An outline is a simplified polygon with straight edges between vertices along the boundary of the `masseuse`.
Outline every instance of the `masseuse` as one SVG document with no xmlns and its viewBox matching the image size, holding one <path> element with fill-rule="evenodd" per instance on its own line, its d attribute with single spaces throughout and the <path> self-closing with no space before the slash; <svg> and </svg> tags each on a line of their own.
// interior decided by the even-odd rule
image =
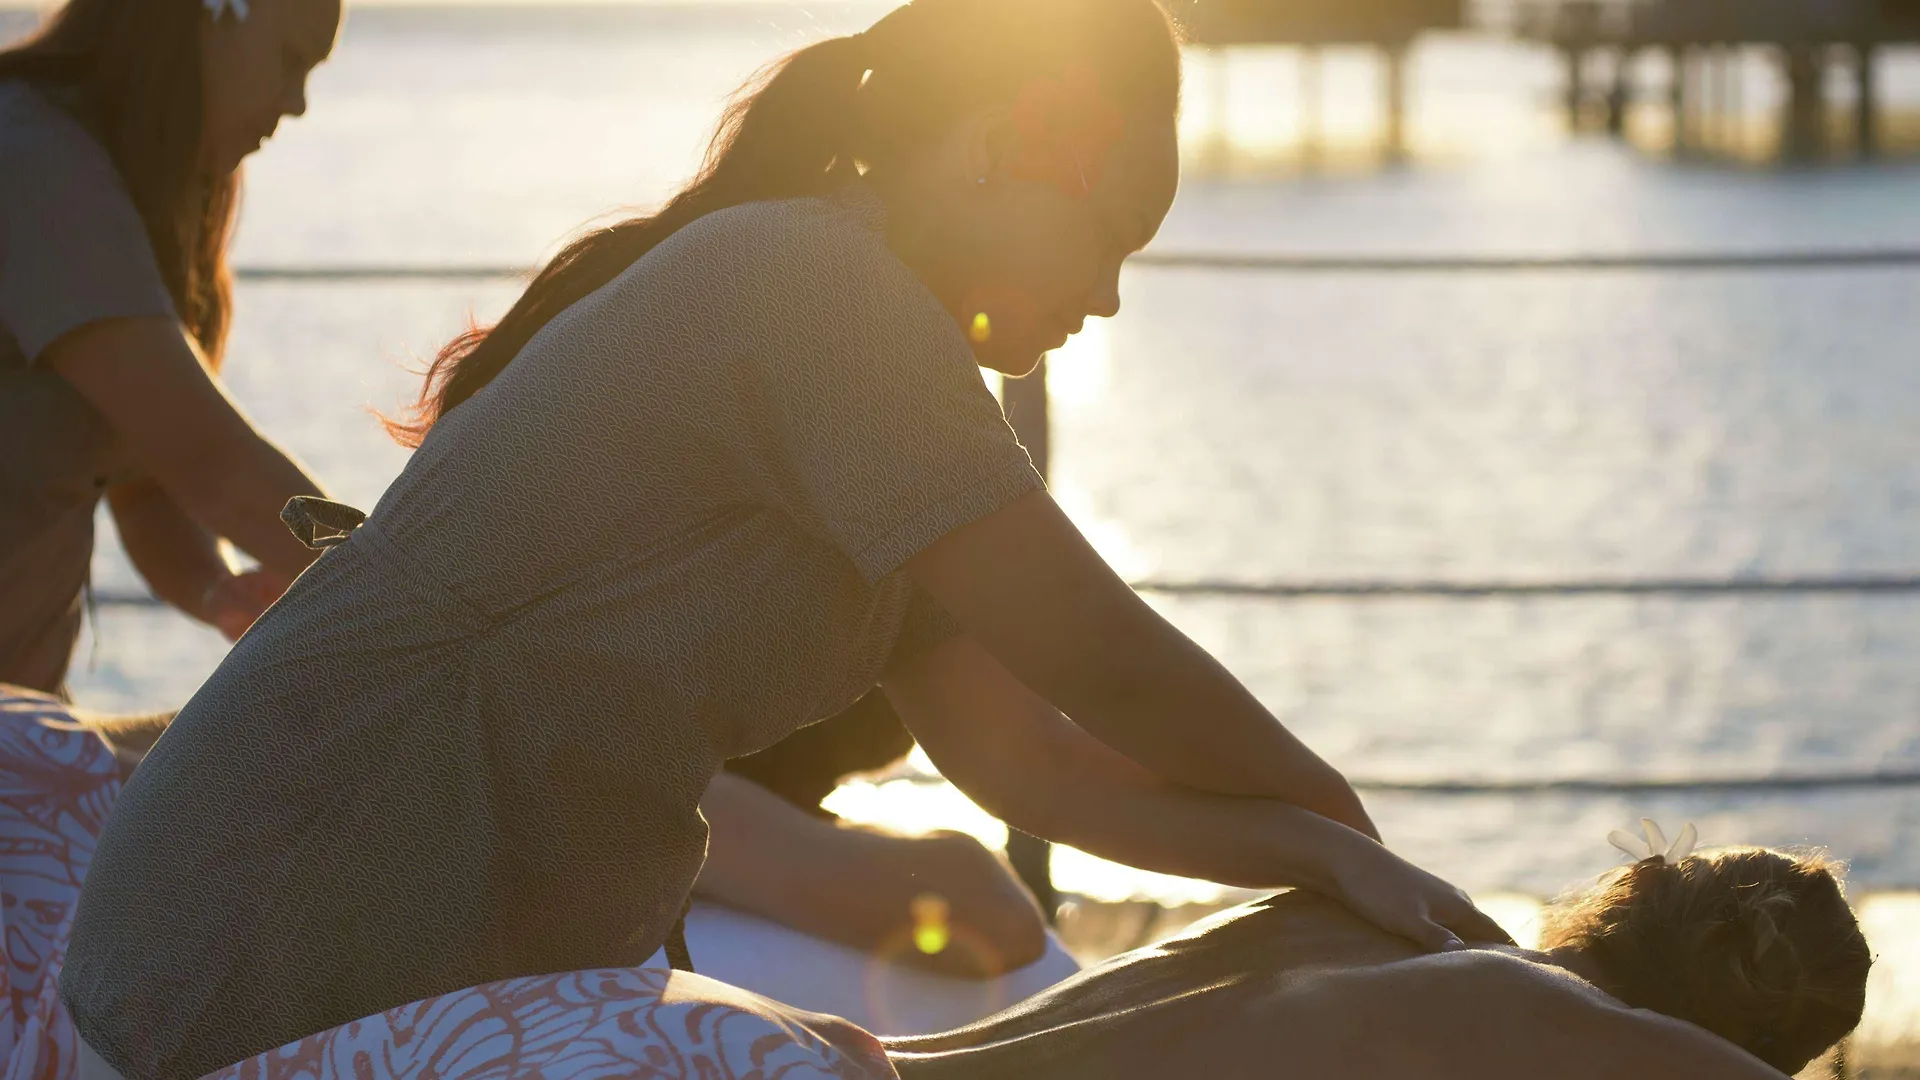
<svg viewBox="0 0 1920 1080">
<path fill-rule="evenodd" d="M 703 173 L 658 213 L 588 233 L 546 267 L 496 328 L 463 336 L 440 356 L 417 429 L 421 446 L 365 524 L 330 504 L 291 508 L 309 539 L 334 545 L 236 647 L 134 776 L 103 835 L 82 897 L 61 986 L 82 1039 L 125 1077 L 191 1077 L 381 1009 L 518 975 L 638 964 L 669 939 L 705 855 L 700 800 L 722 765 L 847 706 L 878 682 L 937 765 L 986 808 L 1023 829 L 1137 866 L 1247 886 L 1306 885 L 1338 897 L 1367 919 L 1432 949 L 1499 933 L 1459 891 L 1389 855 L 1346 779 L 1297 741 L 1243 686 L 1124 586 L 1048 496 L 976 366 L 1022 375 L 1091 317 L 1116 313 L 1121 262 L 1155 235 L 1177 189 L 1178 47 L 1167 15 L 1151 0 L 917 0 L 867 31 L 800 50 L 729 114 Z"/>
<path fill-rule="evenodd" d="M 226 249 L 238 199 L 240 163 L 272 134 L 280 119 L 304 113 L 306 76 L 331 50 L 341 12 L 338 0 L 233 0 L 207 8 L 190 0 L 69 0 L 36 36 L 0 54 L 0 512 L 0 683 L 60 693 L 81 621 L 97 503 L 105 497 L 128 555 L 157 597 L 236 638 L 313 558 L 282 526 L 277 512 L 290 496 L 319 492 L 317 482 L 257 431 L 226 394 L 217 377 L 231 311 Z M 222 552 L 222 538 L 260 562 L 260 571 L 238 574 Z"/>
<path fill-rule="evenodd" d="M 247 423 L 215 380 L 230 308 L 224 261 L 239 184 L 236 168 L 282 117 L 304 113 L 306 75 L 331 47 L 341 12 L 335 0 L 257 0 L 206 7 L 195 0 L 72 0 L 27 42 L 0 55 L 0 683 L 59 693 L 81 620 L 97 504 L 104 493 L 129 554 L 157 596 L 236 637 L 312 557 L 278 522 L 286 498 L 318 488 Z M 909 924 L 905 897 L 932 887 L 948 897 L 971 946 L 911 959 L 956 974 L 996 978 L 1035 959 L 1048 944 L 1038 910 L 985 851 L 961 837 L 911 839 L 830 826 L 741 779 L 708 793 L 718 832 L 702 890 L 816 936 L 874 951 Z M 855 768 L 885 764 L 904 736 L 881 700 L 825 732 L 854 741 L 844 764 L 785 754 L 751 764 L 775 792 L 811 806 L 799 793 Z M 106 735 L 129 768 L 164 726 L 166 715 L 101 718 L 74 714 Z M 271 568 L 236 574 L 214 541 L 232 536 Z M 883 756 L 862 755 L 868 728 L 880 730 Z M 821 866 L 857 889 L 822 889 Z M 1044 971 L 1013 984 L 1017 991 L 1045 985 Z M 17 774 L 58 782 L 27 764 Z"/>
</svg>

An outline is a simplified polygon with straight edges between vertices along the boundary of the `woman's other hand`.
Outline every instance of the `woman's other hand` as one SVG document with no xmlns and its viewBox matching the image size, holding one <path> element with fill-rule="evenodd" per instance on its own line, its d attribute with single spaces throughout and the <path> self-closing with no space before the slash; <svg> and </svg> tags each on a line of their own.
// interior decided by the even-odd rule
<svg viewBox="0 0 1920 1080">
<path fill-rule="evenodd" d="M 131 561 L 157 597 L 198 620 L 216 627 L 233 642 L 289 587 L 290 578 L 265 569 L 236 574 L 219 539 L 193 519 L 156 481 L 141 479 L 109 488 L 107 498 L 122 542 Z"/>
<path fill-rule="evenodd" d="M 885 837 L 894 843 L 876 851 L 868 879 L 890 896 L 908 895 L 908 903 L 873 926 L 897 961 L 952 975 L 988 979 L 1026 966 L 1040 959 L 1046 946 L 1044 917 L 1036 901 L 995 853 L 967 834 L 939 833 L 921 837 Z"/>
<path fill-rule="evenodd" d="M 1331 898 L 1343 903 L 1355 913 L 1384 930 L 1410 940 L 1432 951 L 1448 951 L 1474 944 L 1514 944 L 1509 934 L 1477 908 L 1465 892 L 1399 857 L 1370 839 L 1353 833 L 1350 840 L 1330 862 L 1333 884 Z"/>
<path fill-rule="evenodd" d="M 960 977 L 990 978 L 1027 966 L 1042 957 L 1046 947 L 1045 923 L 1036 902 L 994 853 L 969 836 L 953 833 L 907 837 L 815 818 L 744 778 L 724 773 L 714 779 L 701 805 L 710 827 L 708 860 L 695 887 L 697 894 L 815 936 L 918 967 Z M 944 911 L 939 928 L 916 925 L 929 909 Z"/>
<path fill-rule="evenodd" d="M 214 626 L 231 642 L 237 642 L 252 625 L 292 584 L 288 579 L 265 570 L 254 570 L 225 577 L 217 581 L 205 592 L 200 610 L 204 620 Z"/>
</svg>

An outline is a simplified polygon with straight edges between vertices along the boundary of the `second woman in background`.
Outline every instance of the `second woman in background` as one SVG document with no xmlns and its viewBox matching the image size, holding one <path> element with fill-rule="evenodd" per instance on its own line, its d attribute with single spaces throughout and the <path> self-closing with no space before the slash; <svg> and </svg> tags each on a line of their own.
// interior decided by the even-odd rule
<svg viewBox="0 0 1920 1080">
<path fill-rule="evenodd" d="M 59 693 L 81 621 L 81 594 L 89 576 L 95 506 L 105 497 L 131 561 L 159 598 L 236 638 L 313 558 L 287 534 L 278 513 L 290 496 L 317 493 L 319 484 L 251 425 L 217 379 L 231 315 L 230 279 L 225 260 L 239 194 L 241 162 L 271 136 L 282 118 L 305 112 L 305 79 L 331 51 L 342 14 L 335 0 L 70 0 L 35 36 L 0 54 L 0 507 L 0 683 Z M 260 562 L 261 571 L 236 573 L 221 548 L 223 538 Z"/>
</svg>

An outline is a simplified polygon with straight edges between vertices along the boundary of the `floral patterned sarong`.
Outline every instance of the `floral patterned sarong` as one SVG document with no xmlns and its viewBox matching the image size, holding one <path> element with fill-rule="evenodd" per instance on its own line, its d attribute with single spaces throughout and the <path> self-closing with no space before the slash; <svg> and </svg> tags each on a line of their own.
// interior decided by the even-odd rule
<svg viewBox="0 0 1920 1080">
<path fill-rule="evenodd" d="M 317 1034 L 217 1072 L 208 1080 L 510 1080 L 897 1080 L 877 1039 L 847 1022 L 790 1009 L 713 980 L 665 969 L 615 969 L 513 979 L 431 998 Z"/>
<path fill-rule="evenodd" d="M 73 1080 L 77 1037 L 56 990 L 75 903 L 98 836 L 120 787 L 118 764 L 105 741 L 74 723 L 65 706 L 51 697 L 0 685 L 0 927 L 5 939 L 4 989 L 6 1010 L 0 1017 L 0 1080 Z"/>
</svg>

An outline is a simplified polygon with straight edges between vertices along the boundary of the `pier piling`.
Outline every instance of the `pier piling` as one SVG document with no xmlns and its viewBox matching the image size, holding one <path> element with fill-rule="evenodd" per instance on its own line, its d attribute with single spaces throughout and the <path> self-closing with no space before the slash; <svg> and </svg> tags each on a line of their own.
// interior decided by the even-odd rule
<svg viewBox="0 0 1920 1080">
<path fill-rule="evenodd" d="M 1878 154 L 1878 113 L 1876 49 L 1871 42 L 1860 42 L 1854 46 L 1855 72 L 1857 92 L 1855 110 L 1857 152 L 1861 158 L 1872 158 Z"/>
<path fill-rule="evenodd" d="M 1822 50 L 1810 43 L 1797 42 L 1784 46 L 1784 64 L 1789 93 L 1783 147 L 1788 158 L 1802 161 L 1817 158 L 1824 150 L 1825 116 L 1823 86 L 1824 67 Z"/>
<path fill-rule="evenodd" d="M 1689 54 L 1685 47 L 1676 44 L 1669 49 L 1671 74 L 1669 92 L 1669 102 L 1672 119 L 1673 143 L 1676 153 L 1685 150 L 1690 140 L 1688 80 Z"/>
<path fill-rule="evenodd" d="M 1408 60 L 1409 42 L 1397 42 L 1384 46 L 1384 85 L 1383 92 L 1386 123 L 1385 143 L 1387 155 L 1392 162 L 1404 161 L 1408 153 L 1407 132 L 1407 112 L 1409 104 L 1407 90 L 1406 68 Z"/>
</svg>

